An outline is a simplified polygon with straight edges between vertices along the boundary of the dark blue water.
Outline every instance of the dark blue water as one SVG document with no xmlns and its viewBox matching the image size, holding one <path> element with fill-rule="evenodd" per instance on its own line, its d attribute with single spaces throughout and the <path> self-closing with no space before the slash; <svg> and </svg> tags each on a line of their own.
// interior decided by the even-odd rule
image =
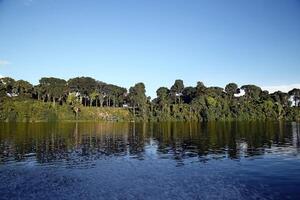
<svg viewBox="0 0 300 200">
<path fill-rule="evenodd" d="M 295 123 L 273 122 L 233 122 L 229 123 L 210 123 L 206 124 L 194 123 L 65 123 L 22 123 L 12 124 L 4 123 L 0 125 L 0 199 L 300 199 L 300 125 Z"/>
</svg>

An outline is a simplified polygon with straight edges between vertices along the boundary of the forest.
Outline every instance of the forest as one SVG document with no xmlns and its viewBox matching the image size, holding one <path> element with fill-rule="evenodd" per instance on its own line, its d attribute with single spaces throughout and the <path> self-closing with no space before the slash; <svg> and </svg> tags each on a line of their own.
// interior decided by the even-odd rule
<svg viewBox="0 0 300 200">
<path fill-rule="evenodd" d="M 128 89 L 96 80 L 90 77 L 78 77 L 67 80 L 51 77 L 44 77 L 39 80 L 39 84 L 33 85 L 27 81 L 5 77 L 0 79 L 0 121 L 30 121 L 32 117 L 31 115 L 36 115 L 43 109 L 43 113 L 34 119 L 37 120 L 49 120 L 50 115 L 54 116 L 53 119 L 64 120 L 62 119 L 75 120 L 93 120 L 98 119 L 97 116 L 101 115 L 103 120 L 116 120 L 120 119 L 129 121 L 133 120 L 156 121 L 202 121 L 225 120 L 288 120 L 292 121 L 300 119 L 300 89 L 296 88 L 286 93 L 279 91 L 272 93 L 263 90 L 258 86 L 252 84 L 239 86 L 235 83 L 228 83 L 225 88 L 217 87 L 207 87 L 201 81 L 197 82 L 196 86 L 185 86 L 183 80 L 175 80 L 174 84 L 169 88 L 163 87 L 158 88 L 156 92 L 157 96 L 152 99 L 146 96 L 146 89 L 144 83 L 138 83 Z M 86 115 L 96 110 L 101 111 L 93 115 Z M 107 115 L 112 117 L 103 117 L 103 109 Z M 117 111 L 116 116 L 109 113 Z M 123 117 L 119 117 L 121 112 Z M 58 116 L 57 112 L 62 113 Z"/>
</svg>

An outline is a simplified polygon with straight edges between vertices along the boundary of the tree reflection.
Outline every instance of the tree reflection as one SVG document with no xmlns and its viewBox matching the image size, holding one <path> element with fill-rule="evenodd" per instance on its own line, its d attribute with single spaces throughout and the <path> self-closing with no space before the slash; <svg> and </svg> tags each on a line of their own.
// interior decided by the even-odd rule
<svg viewBox="0 0 300 200">
<path fill-rule="evenodd" d="M 300 140 L 300 127 L 298 123 L 273 122 L 255 122 L 213 122 L 205 123 L 183 122 L 145 123 L 71 123 L 0 123 L 0 162 L 5 163 L 11 161 L 25 161 L 29 158 L 34 157 L 38 163 L 49 163 L 56 162 L 74 165 L 82 163 L 86 164 L 95 160 L 101 159 L 122 157 L 142 160 L 150 156 L 155 156 L 162 159 L 173 159 L 180 165 L 186 158 L 199 158 L 199 160 L 220 159 L 220 158 L 239 159 L 252 156 L 265 155 L 267 152 L 278 151 L 278 147 L 295 148 L 299 154 Z"/>
</svg>

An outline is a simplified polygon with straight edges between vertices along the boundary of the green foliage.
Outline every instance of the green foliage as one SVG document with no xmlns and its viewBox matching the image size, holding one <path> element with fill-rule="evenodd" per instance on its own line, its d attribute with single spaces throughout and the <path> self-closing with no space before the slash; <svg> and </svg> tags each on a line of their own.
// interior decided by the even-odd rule
<svg viewBox="0 0 300 200">
<path fill-rule="evenodd" d="M 246 97 L 254 100 L 258 100 L 260 95 L 262 91 L 260 87 L 253 85 L 244 85 L 240 88 L 243 89 L 245 91 L 245 95 Z"/>
<path fill-rule="evenodd" d="M 73 92 L 69 93 L 69 94 L 66 101 L 69 105 L 76 105 L 74 104 L 78 103 L 78 99 L 75 92 Z"/>
<path fill-rule="evenodd" d="M 234 83 L 227 84 L 224 89 L 220 87 L 207 87 L 201 82 L 197 82 L 196 87 L 190 86 L 184 87 L 183 80 L 176 80 L 170 88 L 164 87 L 160 87 L 156 92 L 158 96 L 151 101 L 151 98 L 146 96 L 146 91 L 144 83 L 138 83 L 129 89 L 128 94 L 126 88 L 98 81 L 90 77 L 78 77 L 67 80 L 51 77 L 48 78 L 44 77 L 40 79 L 40 84 L 33 86 L 29 82 L 22 80 L 15 80 L 8 77 L 0 78 L 0 121 L 42 121 L 65 120 L 144 120 L 167 121 L 171 120 L 178 121 L 202 121 L 225 120 L 279 120 L 283 119 L 290 120 L 300 120 L 300 89 L 295 88 L 288 93 L 278 91 L 271 94 L 267 91 L 262 91 L 260 87 L 253 85 L 245 85 L 240 88 Z M 238 97 L 234 94 L 238 94 L 241 90 L 245 90 L 245 95 Z"/>
<path fill-rule="evenodd" d="M 40 79 L 40 84 L 39 86 L 44 93 L 43 96 L 44 94 L 47 98 L 47 100 L 50 100 L 50 98 L 53 102 L 54 107 L 57 100 L 61 102 L 62 102 L 62 98 L 63 98 L 66 92 L 66 84 L 67 82 L 65 80 L 52 77 L 48 78 L 44 78 L 46 77 Z"/>
<path fill-rule="evenodd" d="M 26 81 L 22 80 L 19 80 L 15 82 L 14 86 L 16 89 L 18 93 L 18 94 L 23 95 L 30 97 L 33 95 L 31 95 L 33 91 L 33 85 Z"/>
<path fill-rule="evenodd" d="M 71 106 L 67 105 L 63 105 L 54 107 L 53 108 L 52 103 L 43 102 L 35 100 L 20 100 L 16 99 L 8 101 L 5 101 L 1 104 L 0 109 L 0 121 L 5 121 L 9 122 L 13 121 L 22 122 L 52 121 L 65 120 L 77 120 L 114 121 L 128 121 L 131 117 L 130 113 L 127 109 L 119 108 L 104 108 L 86 107 L 80 106 L 80 112 L 77 119 L 73 110 Z"/>
<path fill-rule="evenodd" d="M 235 83 L 230 83 L 226 85 L 225 90 L 228 95 L 232 98 L 234 95 L 234 94 L 238 94 L 239 92 L 238 85 Z"/>
<path fill-rule="evenodd" d="M 17 121 L 21 122 L 38 121 L 52 121 L 57 119 L 56 111 L 52 108 L 51 104 L 32 100 L 11 100 L 9 101 L 4 101 L 0 108 L 1 110 L 0 121 Z"/>
<path fill-rule="evenodd" d="M 157 94 L 156 104 L 155 102 L 156 106 L 157 104 L 158 109 L 160 109 L 162 113 L 160 113 L 164 116 L 165 115 L 169 115 L 169 106 L 171 102 L 170 101 L 170 90 L 168 88 L 164 87 L 160 87 L 156 92 Z"/>
<path fill-rule="evenodd" d="M 97 85 L 97 84 L 96 80 L 90 77 L 78 77 L 70 79 L 69 79 L 67 83 L 69 90 L 73 92 L 79 92 L 83 94 L 87 94 L 90 93 L 96 89 Z"/>
<path fill-rule="evenodd" d="M 129 103 L 132 108 L 133 114 L 135 117 L 139 117 L 143 119 L 146 119 L 147 117 L 147 100 L 145 86 L 143 83 L 137 83 L 137 84 L 129 89 L 129 92 L 128 97 Z"/>
<path fill-rule="evenodd" d="M 218 102 L 212 97 L 208 96 L 206 99 L 206 101 L 208 108 L 211 108 L 216 107 Z"/>
<path fill-rule="evenodd" d="M 190 104 L 192 101 L 196 96 L 196 88 L 192 87 L 188 87 L 184 88 L 182 92 L 182 96 L 184 103 Z"/>
<path fill-rule="evenodd" d="M 181 99 L 182 93 L 184 89 L 184 85 L 182 80 L 175 80 L 175 82 L 172 87 L 171 86 L 170 92 L 172 99 L 174 102 L 175 103 L 181 103 Z"/>
<path fill-rule="evenodd" d="M 9 77 L 5 77 L 0 79 L 1 81 L 0 80 L 3 89 L 5 90 L 5 93 L 7 93 L 11 94 L 15 92 L 17 92 L 15 86 L 15 80 Z"/>
</svg>

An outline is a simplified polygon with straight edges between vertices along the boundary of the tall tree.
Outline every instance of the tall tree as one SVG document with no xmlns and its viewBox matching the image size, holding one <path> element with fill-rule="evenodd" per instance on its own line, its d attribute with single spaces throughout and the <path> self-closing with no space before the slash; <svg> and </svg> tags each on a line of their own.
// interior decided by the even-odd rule
<svg viewBox="0 0 300 200">
<path fill-rule="evenodd" d="M 240 92 L 238 86 L 236 83 L 230 83 L 226 85 L 225 90 L 225 91 L 230 97 L 231 99 L 234 95 L 235 94 L 241 93 Z"/>
<path fill-rule="evenodd" d="M 1 80 L 0 78 L 0 99 L 2 100 L 6 95 L 6 88 L 2 81 Z"/>
<path fill-rule="evenodd" d="M 196 97 L 196 88 L 192 87 L 185 87 L 182 92 L 182 96 L 184 103 L 190 104 L 195 97 Z"/>
<path fill-rule="evenodd" d="M 9 77 L 5 77 L 0 79 L 4 88 L 5 88 L 6 93 L 11 94 L 16 93 L 17 91 L 15 87 L 15 82 L 17 82 L 13 79 Z"/>
<path fill-rule="evenodd" d="M 48 97 L 48 100 L 52 98 L 53 104 L 55 106 L 56 101 L 62 101 L 62 99 L 66 93 L 66 81 L 62 79 L 51 77 L 48 78 L 44 77 L 40 79 L 40 85 L 45 91 Z"/>
<path fill-rule="evenodd" d="M 90 77 L 78 77 L 70 79 L 69 79 L 67 83 L 69 89 L 72 93 L 74 91 L 79 93 L 81 97 L 84 101 L 84 105 L 86 106 L 88 101 L 90 101 L 90 99 L 89 95 L 97 88 L 97 84 L 98 84 L 96 80 Z"/>
<path fill-rule="evenodd" d="M 245 92 L 245 96 L 250 99 L 254 100 L 258 100 L 262 91 L 261 88 L 255 85 L 244 85 L 240 88 L 243 89 Z"/>
<path fill-rule="evenodd" d="M 175 80 L 175 82 L 171 88 L 170 90 L 172 98 L 173 98 L 176 105 L 177 101 L 177 99 L 180 104 L 181 102 L 181 98 L 184 87 L 183 81 L 179 79 L 177 80 Z"/>
<path fill-rule="evenodd" d="M 199 81 L 197 82 L 196 91 L 196 95 L 197 97 L 205 94 L 207 88 L 206 87 L 203 82 Z"/>
<path fill-rule="evenodd" d="M 278 92 L 275 92 L 271 94 L 270 93 L 270 97 L 274 100 L 272 101 L 277 102 L 281 104 L 285 107 L 289 107 L 290 105 L 289 99 L 289 95 L 290 94 L 279 91 L 276 91 Z"/>
<path fill-rule="evenodd" d="M 156 91 L 158 104 L 160 108 L 163 112 L 169 112 L 169 108 L 167 107 L 169 107 L 170 99 L 169 100 L 170 94 L 170 90 L 168 88 L 164 87 L 161 87 Z"/>
<path fill-rule="evenodd" d="M 146 108 L 147 98 L 145 93 L 146 93 L 145 87 L 144 83 L 137 83 L 137 84 L 129 89 L 129 92 L 128 97 L 130 105 L 132 106 L 134 115 L 135 115 L 137 107 L 140 112 L 140 114 L 144 119 L 146 116 Z"/>
<path fill-rule="evenodd" d="M 293 98 L 295 107 L 299 107 L 300 101 L 300 89 L 296 88 L 293 89 L 287 93 L 291 96 L 289 97 L 292 97 Z"/>
<path fill-rule="evenodd" d="M 17 89 L 18 93 L 19 94 L 21 95 L 32 96 L 33 89 L 33 85 L 26 81 L 22 80 L 19 80 L 15 82 L 15 86 L 13 86 Z"/>
<path fill-rule="evenodd" d="M 97 103 L 99 95 L 99 92 L 95 90 L 96 91 L 93 91 L 90 95 L 90 108 L 95 100 L 95 106 L 98 107 L 98 103 Z"/>
</svg>

